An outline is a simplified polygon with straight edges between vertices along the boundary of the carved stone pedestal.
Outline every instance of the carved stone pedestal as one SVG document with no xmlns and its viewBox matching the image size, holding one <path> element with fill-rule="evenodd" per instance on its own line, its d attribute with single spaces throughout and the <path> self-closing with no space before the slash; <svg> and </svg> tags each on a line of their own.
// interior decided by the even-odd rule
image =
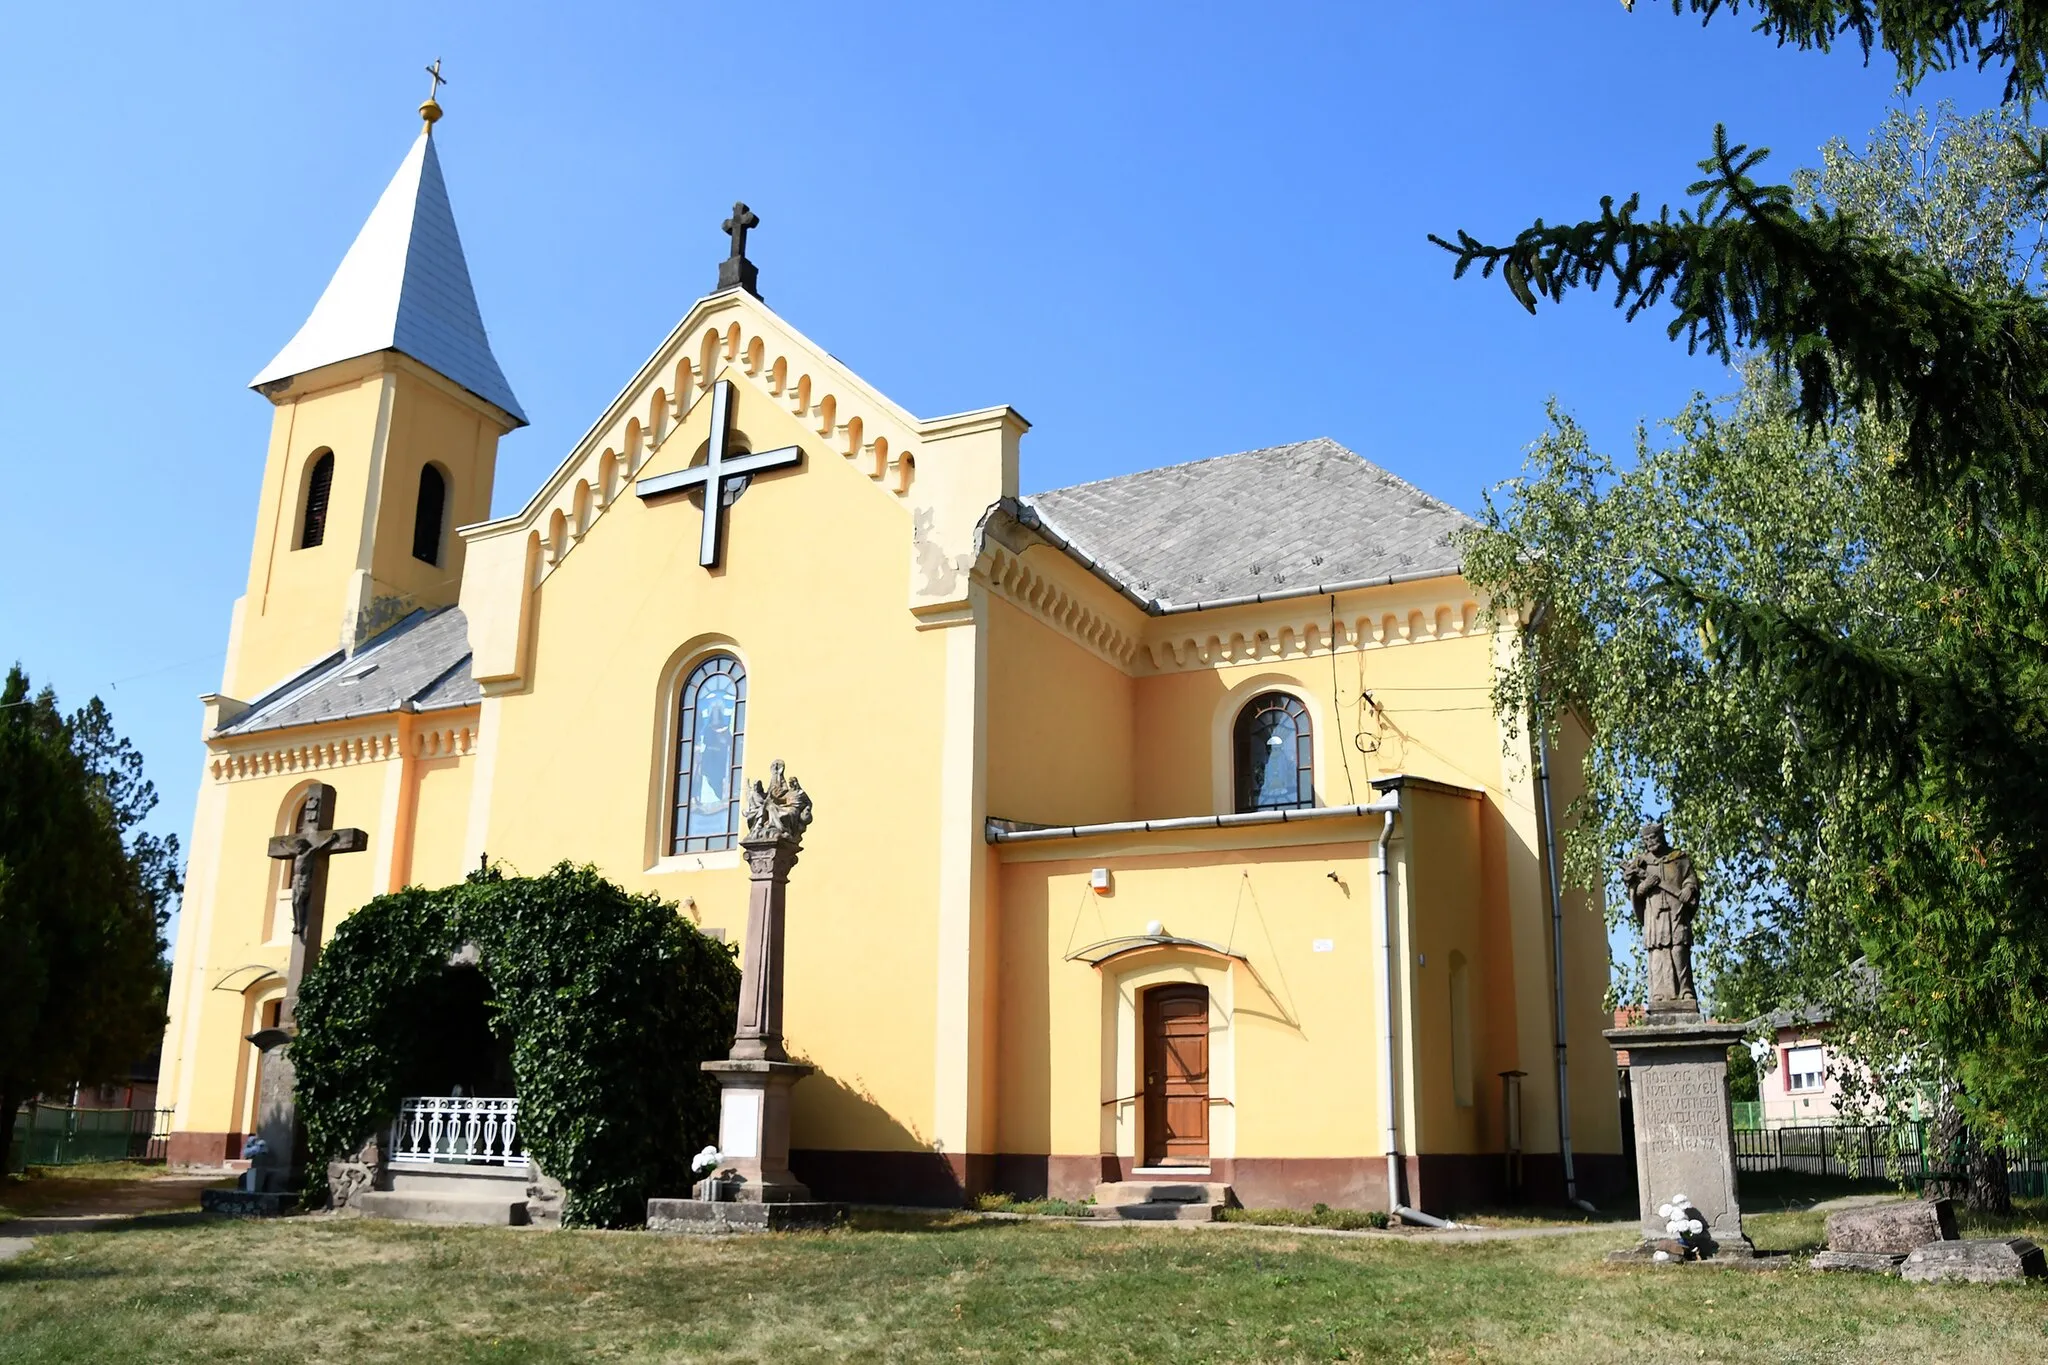
<svg viewBox="0 0 2048 1365">
<path fill-rule="evenodd" d="M 1706 1224 L 1703 1258 L 1754 1257 L 1754 1247 L 1743 1232 L 1737 1195 L 1731 1110 L 1727 1087 L 1727 1049 L 1744 1038 L 1742 1026 L 1712 1023 L 1669 1007 L 1654 1011 L 1649 1024 L 1604 1032 L 1612 1047 L 1629 1053 L 1630 1091 L 1634 1116 L 1641 1229 L 1645 1248 L 1666 1243 L 1670 1236 L 1658 1208 L 1682 1192 L 1694 1215 Z"/>
<path fill-rule="evenodd" d="M 729 1060 L 704 1063 L 704 1070 L 715 1075 L 721 1086 L 719 1149 L 725 1159 L 720 1168 L 695 1188 L 699 1198 L 741 1202 L 774 1203 L 809 1201 L 811 1191 L 791 1174 L 788 1167 L 791 1086 L 816 1069 L 804 1063 L 767 1060 Z M 728 1178 L 728 1172 L 738 1176 L 737 1182 Z"/>
</svg>

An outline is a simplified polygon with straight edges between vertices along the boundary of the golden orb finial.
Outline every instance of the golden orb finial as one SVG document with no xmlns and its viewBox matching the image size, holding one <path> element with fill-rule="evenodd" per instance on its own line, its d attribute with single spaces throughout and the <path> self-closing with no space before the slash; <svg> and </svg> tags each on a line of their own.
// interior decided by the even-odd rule
<svg viewBox="0 0 2048 1365">
<path fill-rule="evenodd" d="M 430 134 L 433 126 L 443 115 L 443 111 L 435 97 L 439 86 L 448 83 L 440 73 L 441 59 L 437 57 L 433 64 L 425 68 L 431 79 L 429 96 L 419 107 L 419 113 L 423 121 L 423 133 Z"/>
</svg>

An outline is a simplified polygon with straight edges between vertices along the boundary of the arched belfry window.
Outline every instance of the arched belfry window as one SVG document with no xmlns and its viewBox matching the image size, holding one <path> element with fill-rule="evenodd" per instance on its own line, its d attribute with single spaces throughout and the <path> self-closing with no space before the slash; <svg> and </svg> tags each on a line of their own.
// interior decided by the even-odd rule
<svg viewBox="0 0 2048 1365">
<path fill-rule="evenodd" d="M 331 450 L 318 455 L 307 474 L 302 525 L 299 548 L 313 548 L 323 544 L 333 475 L 334 457 Z"/>
<path fill-rule="evenodd" d="M 745 668 L 732 656 L 720 654 L 703 660 L 687 675 L 679 695 L 671 851 L 672 855 L 735 848 L 740 817 L 746 702 Z"/>
<path fill-rule="evenodd" d="M 1275 692 L 1257 695 L 1240 711 L 1234 726 L 1234 747 L 1236 808 L 1240 812 L 1310 807 L 1314 805 L 1312 740 L 1309 717 L 1303 703 L 1289 694 Z"/>
<path fill-rule="evenodd" d="M 421 469 L 416 507 L 412 554 L 414 558 L 431 565 L 439 565 L 446 499 L 446 481 L 441 472 L 430 463 Z"/>
</svg>

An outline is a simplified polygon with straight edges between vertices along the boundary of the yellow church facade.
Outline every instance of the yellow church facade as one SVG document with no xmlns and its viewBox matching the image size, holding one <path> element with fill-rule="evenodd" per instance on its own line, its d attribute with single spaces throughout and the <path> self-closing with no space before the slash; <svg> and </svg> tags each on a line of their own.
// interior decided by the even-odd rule
<svg viewBox="0 0 2048 1365">
<path fill-rule="evenodd" d="M 1626 1180 L 1601 1004 L 1609 965 L 1601 915 L 1549 878 L 1537 759 L 1490 707 L 1493 674 L 1519 641 L 1513 624 L 1494 628 L 1456 566 L 1457 513 L 1328 440 L 1296 443 L 1024 496 L 1027 422 L 1008 406 L 920 418 L 881 395 L 760 299 L 740 228 L 717 291 L 697 303 L 518 512 L 491 518 L 496 444 L 525 418 L 489 352 L 428 125 L 304 327 L 254 385 L 275 405 L 246 591 L 234 608 L 221 690 L 205 698 L 205 749 L 163 1059 L 177 1163 L 230 1160 L 255 1124 L 257 1051 L 244 1038 L 274 1018 L 290 948 L 290 889 L 266 850 L 317 782 L 335 789 L 335 823 L 367 831 L 367 852 L 330 860 L 326 930 L 381 892 L 455 881 L 484 859 L 524 874 L 581 861 L 738 942 L 749 886 L 735 839 L 741 784 L 782 758 L 817 804 L 789 890 L 784 1028 L 790 1053 L 818 1069 L 794 1090 L 792 1170 L 821 1198 L 946 1203 L 990 1190 L 1081 1199 L 1100 1182 L 1160 1171 L 1229 1185 L 1242 1203 L 1450 1210 L 1527 1191 L 1558 1198 L 1568 1155 L 1582 1192 Z M 1577 754 L 1550 754 L 1562 813 Z"/>
</svg>

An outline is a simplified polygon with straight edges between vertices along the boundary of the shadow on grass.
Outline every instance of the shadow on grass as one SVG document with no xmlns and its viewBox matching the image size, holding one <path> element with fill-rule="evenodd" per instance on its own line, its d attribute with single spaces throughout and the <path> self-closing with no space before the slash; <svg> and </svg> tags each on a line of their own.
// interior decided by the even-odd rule
<svg viewBox="0 0 2048 1365">
<path fill-rule="evenodd" d="M 75 1218 L 25 1217 L 0 1224 L 0 1235 L 9 1238 L 41 1238 L 141 1231 L 159 1231 L 217 1222 L 217 1218 L 197 1210 L 181 1210 L 129 1215 L 92 1216 Z"/>
<path fill-rule="evenodd" d="M 1738 1175 L 1738 1197 L 1745 1212 L 1779 1212 L 1802 1211 L 1824 1201 L 1851 1196 L 1910 1193 L 1889 1180 L 1810 1174 L 1782 1171 L 1743 1172 Z"/>
</svg>

